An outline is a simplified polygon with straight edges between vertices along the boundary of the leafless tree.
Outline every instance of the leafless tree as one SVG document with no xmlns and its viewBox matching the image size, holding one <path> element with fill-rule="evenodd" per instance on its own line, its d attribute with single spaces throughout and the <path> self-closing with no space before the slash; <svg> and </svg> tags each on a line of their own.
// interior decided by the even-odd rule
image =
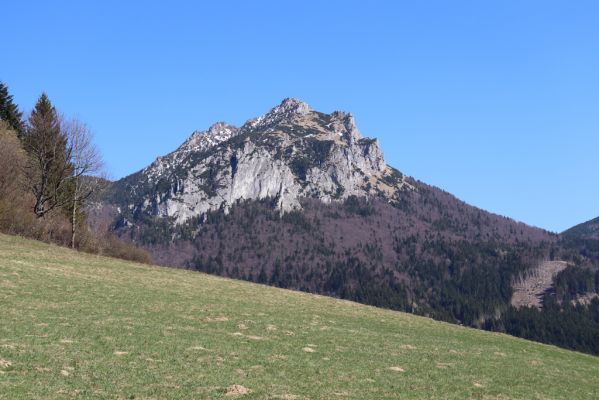
<svg viewBox="0 0 599 400">
<path fill-rule="evenodd" d="M 100 154 L 96 146 L 93 141 L 93 136 L 86 124 L 76 119 L 66 120 L 63 119 L 61 126 L 67 137 L 71 155 L 72 175 L 71 177 L 72 185 L 70 197 L 71 219 L 72 228 L 71 237 L 71 247 L 75 247 L 78 222 L 78 217 L 88 201 L 94 192 L 101 188 L 105 180 L 99 177 L 103 173 L 104 165 Z"/>
</svg>

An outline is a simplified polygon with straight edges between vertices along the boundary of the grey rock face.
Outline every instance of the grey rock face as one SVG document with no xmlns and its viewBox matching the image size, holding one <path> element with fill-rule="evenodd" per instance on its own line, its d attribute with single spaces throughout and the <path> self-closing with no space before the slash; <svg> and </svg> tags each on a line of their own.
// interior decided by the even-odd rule
<svg viewBox="0 0 599 400">
<path fill-rule="evenodd" d="M 324 202 L 342 200 L 350 196 L 383 196 L 392 201 L 399 191 L 411 189 L 399 172 L 388 167 L 376 139 L 362 137 L 351 114 L 340 112 L 325 114 L 313 110 L 306 104 L 294 99 L 285 99 L 282 103 L 261 117 L 248 121 L 240 129 L 220 122 L 203 132 L 196 132 L 174 152 L 157 160 L 138 174 L 131 191 L 142 196 L 128 203 L 129 209 L 172 218 L 178 225 L 213 210 L 227 211 L 236 201 L 272 198 L 280 212 L 301 208 L 300 199 L 304 197 L 317 198 Z"/>
</svg>

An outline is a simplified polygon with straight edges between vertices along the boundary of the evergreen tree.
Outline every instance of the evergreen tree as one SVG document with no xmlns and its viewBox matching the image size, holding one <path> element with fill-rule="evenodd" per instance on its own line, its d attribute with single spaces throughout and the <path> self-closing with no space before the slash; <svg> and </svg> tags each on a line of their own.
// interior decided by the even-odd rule
<svg viewBox="0 0 599 400">
<path fill-rule="evenodd" d="M 9 94 L 8 87 L 1 82 L 0 83 L 0 120 L 7 122 L 12 129 L 17 132 L 18 136 L 22 136 L 24 129 L 24 125 L 22 121 L 22 113 L 18 109 L 17 105 L 13 103 L 13 96 Z"/>
<path fill-rule="evenodd" d="M 264 266 L 263 264 L 259 274 L 257 278 L 257 282 L 260 283 L 264 284 L 268 282 L 268 277 L 265 270 Z"/>
<path fill-rule="evenodd" d="M 67 135 L 63 132 L 58 114 L 45 93 L 41 94 L 28 120 L 28 125 L 23 137 L 24 146 L 29 158 L 26 169 L 26 175 L 29 187 L 35 197 L 34 213 L 38 217 L 42 217 L 55 208 L 70 202 L 70 194 L 69 179 L 72 175 L 71 152 Z"/>
</svg>

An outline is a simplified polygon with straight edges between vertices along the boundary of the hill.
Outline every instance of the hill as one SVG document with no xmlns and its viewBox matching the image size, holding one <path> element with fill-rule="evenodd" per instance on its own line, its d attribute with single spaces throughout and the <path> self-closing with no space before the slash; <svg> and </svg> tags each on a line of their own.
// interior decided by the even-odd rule
<svg viewBox="0 0 599 400">
<path fill-rule="evenodd" d="M 379 309 L 350 302 L 180 270 L 164 269 L 78 253 L 71 250 L 0 234 L 0 308 L 3 312 L 0 327 L 0 399 L 126 398 L 131 399 L 170 398 L 315 399 L 319 398 L 376 399 L 395 398 L 452 399 L 474 398 L 497 399 L 589 399 L 599 397 L 599 358 L 503 335 L 471 329 L 398 312 Z"/>
<path fill-rule="evenodd" d="M 599 217 L 593 219 L 577 225 L 563 232 L 562 235 L 570 237 L 584 238 L 591 239 L 599 239 Z"/>
<path fill-rule="evenodd" d="M 297 100 L 288 98 L 267 113 L 236 128 L 221 121 L 205 131 L 194 132 L 179 148 L 136 173 L 112 183 L 90 214 L 94 226 L 110 226 L 120 237 L 148 249 L 157 264 L 193 269 L 213 274 L 348 299 L 372 305 L 406 311 L 456 323 L 502 331 L 599 355 L 599 319 L 594 316 L 599 304 L 586 303 L 593 309 L 570 307 L 569 299 L 594 299 L 599 285 L 580 284 L 553 302 L 555 313 L 546 313 L 544 296 L 554 289 L 553 277 L 560 271 L 547 267 L 555 264 L 584 270 L 582 274 L 565 272 L 571 278 L 595 273 L 597 264 L 580 243 L 564 242 L 559 236 L 474 207 L 443 191 L 407 176 L 387 164 L 376 139 L 362 136 L 351 113 L 342 112 L 322 113 Z M 559 312 L 571 313 L 576 323 L 565 326 Z M 530 314 L 521 308 L 534 307 Z"/>
</svg>

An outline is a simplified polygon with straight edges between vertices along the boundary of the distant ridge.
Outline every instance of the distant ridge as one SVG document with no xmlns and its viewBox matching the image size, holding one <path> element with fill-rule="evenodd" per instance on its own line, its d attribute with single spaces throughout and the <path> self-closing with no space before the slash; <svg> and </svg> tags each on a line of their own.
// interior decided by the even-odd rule
<svg viewBox="0 0 599 400">
<path fill-rule="evenodd" d="M 574 237 L 586 238 L 599 239 L 599 217 L 593 219 L 583 223 L 577 225 L 563 232 L 562 235 Z"/>
</svg>

